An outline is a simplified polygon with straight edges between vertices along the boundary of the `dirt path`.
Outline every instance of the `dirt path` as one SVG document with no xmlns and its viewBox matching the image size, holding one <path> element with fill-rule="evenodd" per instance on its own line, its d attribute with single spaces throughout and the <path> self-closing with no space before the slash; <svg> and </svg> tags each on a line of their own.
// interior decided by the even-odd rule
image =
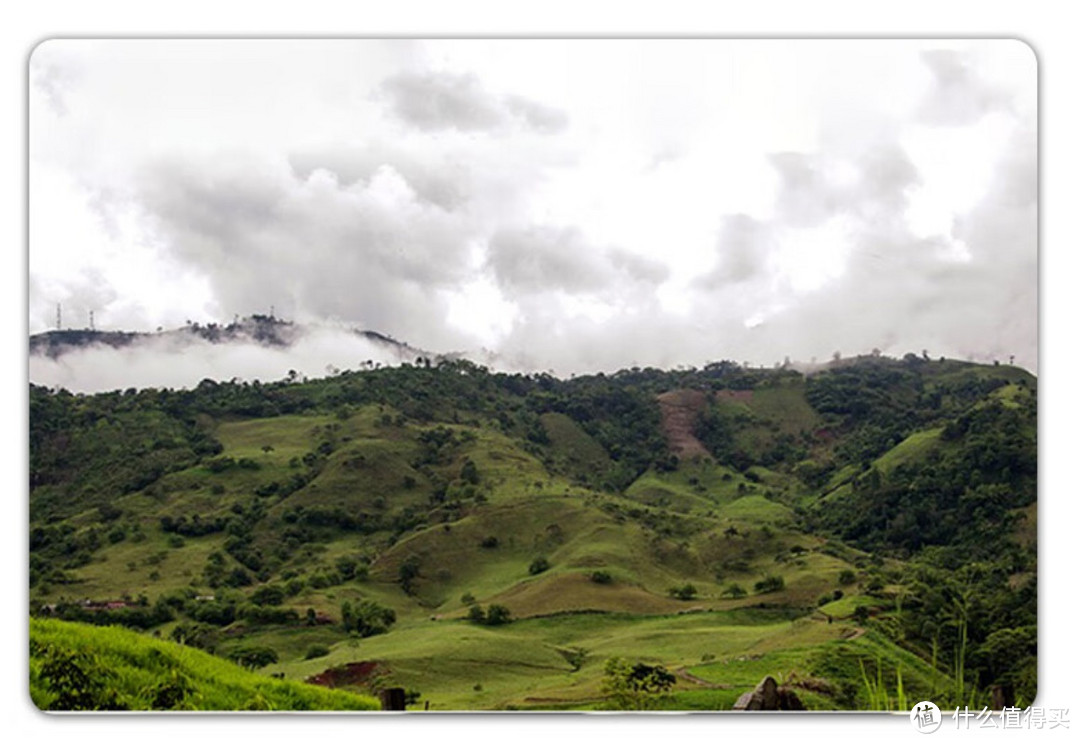
<svg viewBox="0 0 1080 744">
<path fill-rule="evenodd" d="M 734 685 L 718 683 L 713 683 L 696 676 L 688 672 L 686 667 L 680 667 L 674 671 L 675 676 L 700 686 L 712 689 L 732 689 Z"/>
<path fill-rule="evenodd" d="M 855 629 L 853 633 L 841 639 L 847 641 L 852 641 L 860 637 L 865 634 L 867 628 L 861 627 Z"/>
<path fill-rule="evenodd" d="M 662 419 L 661 425 L 671 451 L 680 459 L 697 456 L 706 457 L 709 453 L 693 433 L 694 425 L 697 416 L 705 408 L 707 394 L 701 391 L 682 389 L 664 393 L 658 396 Z"/>
</svg>

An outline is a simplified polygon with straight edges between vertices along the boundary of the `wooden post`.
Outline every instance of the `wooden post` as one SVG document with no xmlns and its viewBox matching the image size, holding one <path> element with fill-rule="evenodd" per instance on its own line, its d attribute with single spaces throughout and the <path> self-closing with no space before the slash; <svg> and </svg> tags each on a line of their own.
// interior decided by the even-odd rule
<svg viewBox="0 0 1080 744">
<path fill-rule="evenodd" d="M 379 694 L 382 710 L 387 711 L 403 711 L 406 709 L 405 704 L 405 692 L 404 688 L 387 688 L 382 690 Z"/>
<path fill-rule="evenodd" d="M 1013 707 L 1015 704 L 1015 694 L 1012 685 L 1008 684 L 1002 685 L 995 685 L 991 687 L 992 707 L 993 710 L 1001 710 L 1007 707 Z"/>
</svg>

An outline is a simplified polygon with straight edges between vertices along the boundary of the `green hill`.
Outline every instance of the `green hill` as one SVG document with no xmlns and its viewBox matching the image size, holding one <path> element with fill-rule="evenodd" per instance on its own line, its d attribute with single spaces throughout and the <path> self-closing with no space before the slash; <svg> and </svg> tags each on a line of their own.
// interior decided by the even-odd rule
<svg viewBox="0 0 1080 744">
<path fill-rule="evenodd" d="M 377 710 L 380 704 L 372 697 L 259 675 L 199 650 L 150 638 L 120 627 L 99 628 L 76 623 L 32 618 L 30 622 L 30 694 L 35 705 L 42 710 L 188 710 L 211 711 L 255 710 L 270 711 L 317 710 Z"/>
<path fill-rule="evenodd" d="M 726 361 L 687 371 L 635 370 L 569 379 L 496 373 L 462 361 L 343 372 L 321 381 L 203 382 L 193 390 L 132 390 L 87 396 L 30 386 L 30 612 L 97 625 L 122 625 L 235 659 L 252 647 L 269 648 L 278 660 L 263 670 L 299 681 L 332 668 L 368 670 L 348 684 L 367 694 L 390 682 L 407 688 L 434 709 L 603 707 L 606 660 L 621 657 L 675 669 L 708 668 L 678 677 L 670 707 L 725 708 L 751 675 L 739 657 L 770 659 L 772 674 L 825 680 L 818 691 L 803 687 L 809 705 L 830 710 L 880 706 L 887 695 L 864 693 L 868 666 L 954 700 L 987 699 L 991 685 L 1008 685 L 1025 701 L 1034 696 L 1036 428 L 1037 382 L 1023 370 L 909 356 L 848 359 L 809 376 L 788 369 L 752 370 Z M 827 664 L 836 643 L 863 663 Z"/>
</svg>

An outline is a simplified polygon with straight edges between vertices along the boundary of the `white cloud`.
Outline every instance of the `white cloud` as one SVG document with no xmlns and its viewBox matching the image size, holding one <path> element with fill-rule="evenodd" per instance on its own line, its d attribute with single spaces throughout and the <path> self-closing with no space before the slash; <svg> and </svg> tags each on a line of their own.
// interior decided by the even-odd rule
<svg viewBox="0 0 1080 744">
<path fill-rule="evenodd" d="M 583 40 L 205 42 L 55 41 L 39 47 L 31 61 L 30 330 L 51 326 L 57 301 L 106 324 L 141 330 L 268 310 L 303 320 L 332 318 L 391 334 L 434 351 L 487 347 L 521 363 L 573 372 L 643 363 L 670 365 L 728 357 L 757 363 L 878 348 L 952 355 L 1013 353 L 1028 366 L 1035 365 L 1034 69 L 1028 54 L 1011 42 Z"/>
</svg>

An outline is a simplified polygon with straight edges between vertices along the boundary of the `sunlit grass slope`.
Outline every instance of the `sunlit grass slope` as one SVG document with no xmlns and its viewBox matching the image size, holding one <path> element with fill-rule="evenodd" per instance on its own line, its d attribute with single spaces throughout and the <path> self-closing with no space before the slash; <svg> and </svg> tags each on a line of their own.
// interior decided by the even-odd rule
<svg viewBox="0 0 1080 744">
<path fill-rule="evenodd" d="M 253 710 L 378 710 L 378 703 L 369 696 L 328 689 L 299 682 L 275 679 L 247 671 L 237 665 L 201 651 L 115 627 L 101 628 L 56 620 L 30 619 L 30 695 L 35 705 L 42 710 L 56 709 L 58 688 L 46 671 L 56 659 L 67 659 L 102 688 L 101 696 L 111 700 L 110 708 L 132 710 L 172 709 L 214 711 Z"/>
</svg>

